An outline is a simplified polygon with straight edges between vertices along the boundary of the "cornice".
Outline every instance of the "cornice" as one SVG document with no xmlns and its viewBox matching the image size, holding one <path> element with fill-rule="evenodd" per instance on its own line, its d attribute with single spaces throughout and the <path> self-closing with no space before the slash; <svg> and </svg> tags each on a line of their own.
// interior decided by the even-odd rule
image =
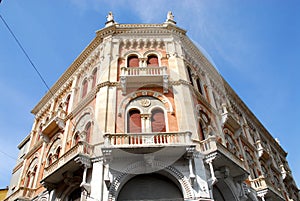
<svg viewBox="0 0 300 201">
<path fill-rule="evenodd" d="M 203 97 L 188 81 L 183 80 L 179 79 L 181 80 L 174 81 L 170 81 L 169 85 L 170 87 L 173 86 L 184 85 L 189 87 L 193 92 L 197 98 L 199 100 L 200 100 L 203 105 L 204 107 L 205 105 L 206 109 L 218 116 L 219 116 L 219 114 L 216 109 L 212 107 L 208 101 L 204 98 Z"/>
<path fill-rule="evenodd" d="M 21 149 L 30 139 L 31 133 L 27 135 L 17 147 L 19 148 L 17 149 Z"/>
<path fill-rule="evenodd" d="M 30 156 L 36 152 L 37 152 L 37 151 L 42 145 L 43 144 L 43 140 L 39 140 L 35 146 L 32 146 L 34 147 L 30 150 L 29 151 L 24 157 L 24 159 L 26 159 L 30 157 Z"/>
<path fill-rule="evenodd" d="M 35 116 L 47 102 L 53 98 L 53 97 L 59 90 L 71 77 L 76 71 L 79 67 L 87 58 L 91 53 L 91 52 L 95 50 L 102 41 L 102 37 L 96 36 L 92 41 L 82 52 L 74 61 L 69 67 L 61 76 L 50 89 L 47 93 L 31 111 Z"/>
<path fill-rule="evenodd" d="M 203 54 L 195 44 L 186 36 L 181 36 L 181 40 L 184 44 L 184 51 L 189 60 L 193 60 L 192 61 L 196 67 L 200 70 L 200 73 L 204 72 L 210 79 L 213 85 L 218 88 L 218 91 L 220 91 L 224 93 L 224 90 L 222 90 L 222 82 L 223 78 L 220 74 L 211 63 Z"/>
<path fill-rule="evenodd" d="M 133 34 L 141 34 L 145 35 L 152 34 L 167 34 L 174 33 L 180 35 L 184 35 L 186 34 L 186 30 L 180 28 L 175 25 L 168 23 L 164 23 L 162 24 L 115 24 L 108 27 L 106 27 L 97 31 L 96 34 L 102 38 L 106 37 L 110 35 L 114 35 Z"/>
<path fill-rule="evenodd" d="M 235 107 L 236 107 L 244 114 L 246 119 L 255 127 L 255 129 L 259 131 L 259 133 L 264 135 L 272 144 L 271 146 L 275 146 L 279 152 L 285 156 L 287 155 L 287 154 L 281 146 L 281 145 L 278 144 L 274 138 L 269 132 L 257 118 L 253 113 L 247 106 L 240 98 L 227 82 L 224 79 L 224 84 L 226 91 L 227 98 L 233 103 Z"/>
<path fill-rule="evenodd" d="M 100 89 L 106 86 L 111 87 L 117 87 L 119 86 L 119 82 L 113 82 L 107 81 L 102 83 L 101 83 L 96 86 L 93 90 L 89 92 L 85 98 L 81 101 L 79 103 L 74 109 L 73 111 L 69 113 L 67 117 L 66 116 L 65 121 L 72 118 L 78 114 L 83 109 L 95 98 Z"/>
</svg>

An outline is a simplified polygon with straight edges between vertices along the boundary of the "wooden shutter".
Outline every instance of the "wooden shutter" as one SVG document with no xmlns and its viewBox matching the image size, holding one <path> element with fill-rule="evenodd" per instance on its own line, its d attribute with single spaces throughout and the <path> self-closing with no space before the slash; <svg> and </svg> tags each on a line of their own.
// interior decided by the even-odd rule
<svg viewBox="0 0 300 201">
<path fill-rule="evenodd" d="M 130 110 L 129 112 L 128 121 L 128 133 L 141 133 L 141 116 L 139 110 L 135 109 L 134 110 Z"/>
<path fill-rule="evenodd" d="M 159 66 L 158 61 L 158 59 L 156 55 L 151 55 L 148 57 L 147 66 Z"/>
<path fill-rule="evenodd" d="M 86 93 L 87 95 L 88 84 L 87 80 L 84 80 L 83 85 L 82 94 L 82 98 L 85 97 Z"/>
<path fill-rule="evenodd" d="M 139 60 L 137 56 L 132 56 L 128 57 L 128 67 L 139 67 Z"/>
<path fill-rule="evenodd" d="M 85 130 L 86 132 L 86 142 L 90 142 L 90 138 L 91 128 L 91 123 L 88 123 Z"/>
<path fill-rule="evenodd" d="M 96 69 L 93 73 L 93 75 L 92 88 L 94 88 L 95 87 L 97 78 L 97 71 Z"/>
<path fill-rule="evenodd" d="M 165 119 L 163 110 L 159 109 L 156 109 L 152 111 L 151 124 L 152 132 L 166 132 L 166 130 Z"/>
</svg>

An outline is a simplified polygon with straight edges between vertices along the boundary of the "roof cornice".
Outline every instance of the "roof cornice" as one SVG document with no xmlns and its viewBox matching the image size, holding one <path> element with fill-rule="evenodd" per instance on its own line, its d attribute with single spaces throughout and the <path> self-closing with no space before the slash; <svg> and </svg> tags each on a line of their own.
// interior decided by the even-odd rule
<svg viewBox="0 0 300 201">
<path fill-rule="evenodd" d="M 165 23 L 161 24 L 114 24 L 112 25 L 96 31 L 97 36 L 99 36 L 103 38 L 109 35 L 118 34 L 129 34 L 133 33 L 138 34 L 150 34 L 157 33 L 157 29 L 165 30 L 169 33 L 176 33 L 180 35 L 184 35 L 186 34 L 186 30 L 180 28 L 170 23 Z"/>
<path fill-rule="evenodd" d="M 43 97 L 36 106 L 32 109 L 31 113 L 35 115 L 39 112 L 42 107 L 52 98 L 53 98 L 53 95 L 57 93 L 61 87 L 65 84 L 76 71 L 79 67 L 87 58 L 91 53 L 91 52 L 95 50 L 102 41 L 102 37 L 96 36 L 91 42 L 80 54 L 69 67 L 60 77 L 50 89 Z"/>
<path fill-rule="evenodd" d="M 165 23 L 161 24 L 115 24 L 96 31 L 96 36 L 91 42 L 80 54 L 69 67 L 60 77 L 50 89 L 42 98 L 38 103 L 32 110 L 31 113 L 35 115 L 42 109 L 45 104 L 53 98 L 53 97 L 59 90 L 71 77 L 76 71 L 79 67 L 87 58 L 93 50 L 95 50 L 105 37 L 109 36 L 109 35 L 126 33 L 130 34 L 134 31 L 135 34 L 141 33 L 142 34 L 153 33 L 157 33 L 153 29 L 161 28 L 163 30 L 167 30 L 168 33 L 176 33 L 180 35 L 185 34 L 186 31 L 170 23 Z"/>
</svg>

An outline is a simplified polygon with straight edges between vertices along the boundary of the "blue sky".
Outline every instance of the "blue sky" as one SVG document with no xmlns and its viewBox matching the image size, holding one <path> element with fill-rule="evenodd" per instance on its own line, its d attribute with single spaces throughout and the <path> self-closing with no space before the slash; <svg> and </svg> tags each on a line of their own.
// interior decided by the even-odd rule
<svg viewBox="0 0 300 201">
<path fill-rule="evenodd" d="M 300 78 L 300 5 L 300 1 L 260 0 L 243 1 L 237 0 L 187 0 L 164 1 L 160 0 L 144 0 L 136 1 L 114 0 L 107 1 L 93 0 L 76 0 L 46 1 L 30 0 L 24 1 L 2 0 L 0 7 L 0 12 L 23 45 L 35 65 L 43 76 L 49 86 L 51 86 L 95 36 L 95 31 L 104 27 L 107 13 L 113 11 L 116 21 L 120 23 L 161 23 L 165 21 L 167 12 L 172 11 L 178 26 L 186 30 L 189 37 L 199 46 L 206 50 L 222 75 L 257 117 L 288 153 L 288 160 L 297 184 L 300 185 L 300 160 L 299 156 L 300 128 Z M 29 112 L 48 90 L 42 82 L 2 22 L 0 21 L 0 89 L 1 93 L 0 106 L 0 189 L 8 185 L 18 152 L 17 146 L 25 136 L 30 133 L 34 116 Z"/>
</svg>

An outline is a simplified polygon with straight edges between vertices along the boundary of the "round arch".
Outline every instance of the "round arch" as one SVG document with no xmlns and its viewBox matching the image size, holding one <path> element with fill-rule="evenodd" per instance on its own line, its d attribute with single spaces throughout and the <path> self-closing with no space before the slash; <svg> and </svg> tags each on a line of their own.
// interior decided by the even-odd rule
<svg viewBox="0 0 300 201">
<path fill-rule="evenodd" d="M 178 185 L 165 176 L 157 173 L 152 173 L 150 174 L 143 174 L 137 175 L 130 179 L 121 189 L 116 200 L 120 201 L 125 200 L 153 200 L 160 199 L 175 200 L 179 200 L 177 199 L 183 200 L 183 196 L 181 190 Z"/>
<path fill-rule="evenodd" d="M 120 174 L 115 178 L 110 187 L 109 192 L 109 201 L 116 201 L 119 193 L 120 193 L 120 191 L 127 182 L 135 176 L 137 175 L 131 173 L 135 173 L 144 172 L 145 170 L 145 166 L 146 168 L 152 171 L 148 171 L 148 173 L 157 173 L 161 174 L 169 179 L 179 186 L 179 188 L 182 192 L 183 197 L 186 198 L 192 198 L 193 196 L 193 191 L 192 187 L 189 182 L 188 178 L 186 177 L 179 171 L 174 167 L 173 166 L 169 166 L 160 161 L 153 161 L 153 162 L 150 167 L 145 161 L 140 161 L 130 165 Z"/>
<path fill-rule="evenodd" d="M 174 113 L 172 105 L 169 99 L 161 93 L 155 91 L 149 90 L 138 90 L 127 95 L 121 102 L 118 107 L 118 116 L 121 117 L 130 101 L 131 101 L 136 98 L 144 96 L 149 96 L 158 99 L 164 104 L 167 111 L 167 112 Z"/>
<path fill-rule="evenodd" d="M 223 180 L 219 180 L 213 187 L 213 196 L 214 200 L 226 201 L 228 200 L 233 201 L 237 201 L 239 200 L 235 194 L 234 194 L 232 189 L 230 185 L 225 181 Z"/>
</svg>

